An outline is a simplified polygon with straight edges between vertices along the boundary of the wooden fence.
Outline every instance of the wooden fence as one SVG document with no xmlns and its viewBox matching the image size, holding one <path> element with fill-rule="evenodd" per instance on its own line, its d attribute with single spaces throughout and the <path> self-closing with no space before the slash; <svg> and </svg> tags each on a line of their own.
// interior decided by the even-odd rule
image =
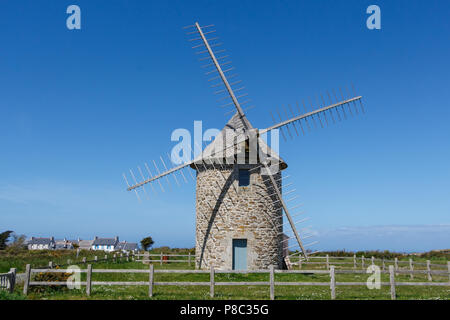
<svg viewBox="0 0 450 320">
<path fill-rule="evenodd" d="M 104 255 L 104 257 L 94 256 L 94 258 L 90 260 L 87 260 L 86 257 L 81 257 L 83 258 L 79 261 L 72 261 L 71 259 L 67 259 L 67 263 L 63 264 L 64 263 L 54 263 L 53 261 L 49 261 L 48 266 L 34 267 L 34 269 L 43 269 L 68 266 L 71 265 L 81 264 L 94 263 L 108 261 L 119 262 L 123 262 L 127 261 L 127 262 L 133 259 L 133 255 L 130 255 L 127 251 L 126 253 L 114 254 L 112 256 Z"/>
<path fill-rule="evenodd" d="M 91 296 L 92 286 L 98 285 L 141 286 L 148 286 L 148 293 L 149 297 L 153 296 L 155 286 L 210 286 L 210 297 L 214 297 L 215 286 L 269 286 L 269 296 L 271 300 L 275 299 L 275 286 L 330 286 L 330 291 L 331 299 L 336 299 L 336 286 L 366 286 L 367 282 L 337 282 L 335 275 L 341 273 L 367 273 L 363 270 L 345 270 L 335 269 L 335 265 L 330 265 L 329 270 L 274 270 L 273 266 L 268 270 L 216 270 L 212 268 L 209 270 L 155 270 L 153 264 L 150 264 L 148 269 L 93 269 L 91 264 L 88 264 L 87 269 L 78 270 L 77 272 L 86 273 L 86 281 L 71 283 L 73 285 L 82 285 L 86 287 L 86 294 Z M 396 271 L 393 265 L 389 265 L 389 271 L 379 271 L 382 273 L 388 273 L 390 277 L 390 282 L 380 282 L 380 286 L 390 286 L 391 299 L 396 299 L 396 286 L 450 286 L 450 262 L 448 264 L 448 270 L 415 270 L 411 271 L 399 270 Z M 194 282 L 156 282 L 154 277 L 155 273 L 175 274 L 210 273 L 210 281 Z M 397 282 L 395 279 L 396 273 L 412 273 L 423 273 L 448 275 L 449 282 Z M 148 274 L 148 281 L 92 281 L 92 273 L 139 273 Z M 330 282 L 285 282 L 275 281 L 275 274 L 329 274 Z M 230 282 L 215 282 L 215 274 L 254 274 L 256 273 L 269 274 L 269 281 L 245 282 L 238 281 Z M 65 273 L 69 270 L 57 269 L 34 269 L 28 264 L 26 267 L 26 277 L 23 289 L 23 293 L 27 295 L 30 286 L 57 285 L 67 285 L 67 282 L 54 282 L 32 281 L 32 274 L 39 272 L 60 272 Z"/>
<path fill-rule="evenodd" d="M 14 289 L 16 281 L 16 268 L 11 268 L 9 272 L 0 274 L 0 290 L 8 290 L 11 294 L 14 290 Z"/>
<path fill-rule="evenodd" d="M 165 254 L 161 252 L 159 254 L 155 254 L 145 253 L 144 254 L 138 253 L 133 253 L 133 256 L 137 257 L 136 261 L 147 263 L 158 262 L 162 265 L 164 263 L 185 263 L 187 262 L 191 266 L 193 255 L 190 254 L 192 253 L 184 254 Z M 177 257 L 175 258 L 183 257 L 187 257 L 187 259 L 175 259 L 173 260 L 169 258 L 172 257 Z M 159 257 L 159 259 L 153 259 L 150 257 Z M 143 257 L 140 260 L 139 257 Z"/>
<path fill-rule="evenodd" d="M 415 267 L 422 267 L 431 272 L 432 267 L 447 269 L 450 262 L 446 264 L 432 264 L 429 259 L 425 262 L 415 262 L 411 258 L 407 261 L 397 259 L 399 258 L 394 258 L 394 260 L 382 259 L 371 257 L 372 258 L 363 257 L 356 257 L 356 254 L 352 257 L 331 257 L 327 255 L 325 256 L 309 256 L 309 260 L 307 261 L 301 259 L 296 262 L 291 262 L 291 264 L 297 266 L 300 270 L 303 265 L 325 265 L 328 270 L 331 264 L 338 266 L 341 265 L 353 265 L 353 269 L 366 269 L 370 265 L 375 265 L 379 264 L 383 271 L 386 271 L 387 264 L 392 263 L 396 272 L 402 269 L 402 265 L 404 265 L 403 269 L 407 269 L 411 271 L 411 278 L 413 278 Z M 350 260 L 348 261 L 330 261 L 332 260 Z M 431 281 L 431 273 L 427 276 Z"/>
<path fill-rule="evenodd" d="M 303 265 L 325 265 L 328 270 L 331 264 L 338 266 L 352 265 L 354 269 L 365 269 L 370 265 L 379 264 L 383 271 L 387 271 L 387 264 L 393 263 L 396 271 L 400 270 L 404 264 L 409 270 L 414 271 L 416 267 L 424 267 L 431 271 L 431 267 L 440 268 L 447 268 L 447 264 L 432 264 L 429 259 L 425 262 L 416 262 L 411 259 L 407 261 L 395 259 L 394 260 L 382 259 L 372 257 L 368 258 L 363 256 L 358 258 L 355 254 L 353 257 L 334 257 L 326 255 L 327 256 L 309 256 L 309 260 L 307 261 L 301 259 L 295 263 L 291 261 L 291 265 L 296 266 L 301 269 Z M 195 256 L 190 253 L 186 254 L 166 254 L 162 252 L 153 254 L 147 253 L 136 253 L 132 252 L 132 257 L 134 257 L 134 261 L 146 263 L 160 263 L 161 265 L 164 263 L 186 263 L 190 264 L 195 261 Z M 184 259 L 176 259 L 180 257 L 187 257 Z M 152 257 L 158 257 L 158 259 L 152 259 Z M 175 257 L 175 259 L 171 259 L 171 257 Z M 334 261 L 336 260 L 342 260 L 340 261 Z"/>
</svg>

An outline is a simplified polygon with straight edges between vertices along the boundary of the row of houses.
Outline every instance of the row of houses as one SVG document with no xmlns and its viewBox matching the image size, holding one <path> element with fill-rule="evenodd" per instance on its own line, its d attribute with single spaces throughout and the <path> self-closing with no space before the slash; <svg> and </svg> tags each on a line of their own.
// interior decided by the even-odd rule
<svg viewBox="0 0 450 320">
<path fill-rule="evenodd" d="M 56 239 L 53 237 L 46 238 L 42 237 L 31 237 L 31 239 L 27 241 L 27 246 L 29 250 L 65 250 L 77 248 L 87 250 L 100 250 L 109 252 L 116 251 L 138 251 L 138 244 L 125 241 L 120 242 L 118 236 L 111 238 L 100 238 L 96 236 L 93 240 L 83 240 L 79 238 L 76 240 L 60 239 Z"/>
</svg>

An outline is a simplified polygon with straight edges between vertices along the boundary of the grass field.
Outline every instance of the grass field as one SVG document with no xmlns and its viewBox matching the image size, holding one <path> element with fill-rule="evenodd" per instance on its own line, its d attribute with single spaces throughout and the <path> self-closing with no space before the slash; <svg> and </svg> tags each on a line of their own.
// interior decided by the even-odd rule
<svg viewBox="0 0 450 320">
<path fill-rule="evenodd" d="M 40 292 L 35 292 L 32 286 L 27 298 L 22 295 L 22 285 L 17 285 L 14 294 L 0 293 L 0 299 L 74 299 L 78 300 L 97 299 L 115 299 L 119 300 L 130 299 L 195 299 L 210 299 L 208 286 L 154 286 L 154 297 L 148 298 L 148 286 L 115 286 L 93 285 L 90 298 L 86 294 L 85 287 L 70 290 L 65 287 L 55 290 L 48 288 Z M 288 299 L 292 300 L 305 299 L 330 299 L 330 286 L 275 286 L 275 299 Z M 215 299 L 269 299 L 269 286 L 215 286 Z M 450 286 L 405 286 L 396 288 L 398 299 L 450 299 Z M 336 299 L 390 299 L 390 286 L 383 286 L 379 289 L 370 290 L 365 286 L 337 286 L 336 291 Z M 148 281 L 148 274 L 92 273 L 92 281 Z M 275 281 L 330 282 L 330 277 L 326 274 L 275 274 Z M 209 282 L 209 274 L 167 274 L 155 273 L 155 282 L 162 281 L 184 281 Z M 215 282 L 230 281 L 269 281 L 269 274 L 215 274 Z M 124 262 L 115 262 L 110 261 L 93 263 L 92 268 L 97 269 L 147 269 L 148 265 L 136 261 Z M 49 264 L 43 254 L 21 260 L 18 256 L 11 262 L 0 261 L 1 266 L 11 265 L 15 261 L 17 269 L 22 270 L 26 263 L 32 263 L 32 267 Z M 369 275 L 365 274 L 336 274 L 336 282 L 365 282 Z M 190 267 L 187 263 L 154 263 L 155 269 L 194 269 L 193 263 Z M 415 274 L 412 281 L 409 275 L 396 275 L 396 281 L 409 282 L 413 281 L 426 282 L 427 278 L 426 274 Z M 336 265 L 336 269 L 353 269 L 353 258 L 343 259 L 329 261 L 332 266 L 335 261 L 347 261 L 349 265 Z M 449 275 L 433 275 L 433 282 L 449 282 Z M 326 269 L 325 264 L 304 265 L 302 269 Z M 441 270 L 445 270 L 447 266 L 441 257 L 431 261 L 435 264 L 443 264 Z M 381 274 L 381 281 L 389 282 L 389 274 Z M 415 262 L 426 262 L 425 258 L 415 257 Z M 416 266 L 414 270 L 425 269 L 425 266 Z M 58 257 L 63 262 L 69 257 Z M 84 264 L 79 264 L 79 268 L 86 268 Z M 85 280 L 86 275 L 82 274 L 81 281 Z M 98 257 L 105 254 L 97 253 Z M 367 259 L 366 266 L 371 262 Z M 56 261 L 54 256 L 49 257 Z M 406 268 L 406 264 L 400 266 Z"/>
<path fill-rule="evenodd" d="M 5 250 L 0 250 L 0 273 L 8 272 L 12 268 L 16 268 L 18 273 L 25 271 L 26 264 L 31 264 L 34 268 L 48 266 L 49 261 L 52 261 L 54 265 L 66 265 L 69 258 L 73 262 L 81 261 L 82 257 L 86 257 L 87 260 L 92 260 L 96 254 L 99 258 L 104 257 L 105 253 L 85 250 L 81 250 L 77 259 L 76 250 L 23 250 L 16 252 L 9 252 Z M 109 254 L 107 255 L 111 256 L 113 255 Z"/>
</svg>

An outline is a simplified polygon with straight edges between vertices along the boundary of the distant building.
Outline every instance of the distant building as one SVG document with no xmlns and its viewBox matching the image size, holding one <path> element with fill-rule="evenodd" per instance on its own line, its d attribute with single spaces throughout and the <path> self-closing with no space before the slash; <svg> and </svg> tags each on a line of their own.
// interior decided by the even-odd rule
<svg viewBox="0 0 450 320">
<path fill-rule="evenodd" d="M 100 238 L 96 236 L 93 240 L 83 240 L 79 238 L 77 240 L 59 239 L 55 240 L 54 237 L 48 238 L 43 238 L 33 237 L 27 242 L 27 246 L 29 250 L 68 250 L 73 249 L 76 247 L 82 250 L 100 250 L 109 252 L 116 251 L 138 251 L 138 243 L 130 243 L 126 241 L 119 242 L 119 237 L 117 236 L 113 238 Z"/>
<path fill-rule="evenodd" d="M 55 240 L 55 248 L 56 250 L 60 250 L 73 249 L 74 248 L 72 242 L 70 241 L 65 238 L 63 239 Z"/>
<path fill-rule="evenodd" d="M 29 250 L 54 250 L 56 247 L 56 241 L 55 243 L 54 237 L 46 238 L 31 237 L 27 244 Z"/>
<path fill-rule="evenodd" d="M 101 250 L 110 252 L 115 251 L 119 243 L 119 237 L 117 236 L 113 238 L 100 238 L 96 236 L 91 246 L 92 250 Z"/>
<path fill-rule="evenodd" d="M 91 250 L 94 240 L 81 240 L 79 237 L 76 243 L 77 244 L 79 249 L 82 250 Z"/>
<path fill-rule="evenodd" d="M 127 252 L 128 251 L 138 251 L 138 244 L 136 243 L 129 243 L 126 241 L 122 241 L 124 242 L 119 242 L 118 247 L 117 245 L 116 250 Z"/>
</svg>

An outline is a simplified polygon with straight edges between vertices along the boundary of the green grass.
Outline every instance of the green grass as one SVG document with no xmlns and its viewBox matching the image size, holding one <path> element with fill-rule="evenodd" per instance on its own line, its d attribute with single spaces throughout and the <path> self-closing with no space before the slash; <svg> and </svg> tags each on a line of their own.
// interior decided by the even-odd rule
<svg viewBox="0 0 450 320">
<path fill-rule="evenodd" d="M 54 266 L 61 264 L 62 265 L 67 265 L 67 260 L 70 259 L 73 264 L 81 261 L 83 256 L 88 260 L 93 260 L 96 255 L 100 258 L 104 258 L 105 254 L 104 252 L 89 251 L 85 250 L 80 251 L 78 259 L 76 256 L 76 250 L 23 250 L 11 252 L 4 250 L 0 250 L 0 273 L 8 272 L 12 268 L 16 268 L 18 273 L 25 271 L 26 264 L 31 264 L 33 268 L 48 266 L 50 260 L 53 262 Z M 107 255 L 112 257 L 112 253 Z"/>
<path fill-rule="evenodd" d="M 0 300 L 25 300 L 26 298 L 25 296 L 18 292 L 10 293 L 6 291 L 2 290 L 0 290 Z"/>
</svg>

